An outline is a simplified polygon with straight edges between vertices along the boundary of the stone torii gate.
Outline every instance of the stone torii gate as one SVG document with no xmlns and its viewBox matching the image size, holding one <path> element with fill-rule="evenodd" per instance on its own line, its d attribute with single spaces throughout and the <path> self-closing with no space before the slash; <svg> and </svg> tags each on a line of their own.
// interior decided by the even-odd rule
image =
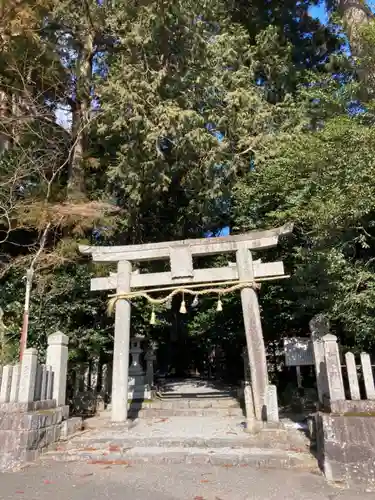
<svg viewBox="0 0 375 500">
<path fill-rule="evenodd" d="M 238 280 L 250 285 L 241 289 L 241 298 L 251 378 L 255 418 L 261 421 L 268 381 L 268 375 L 264 342 L 257 293 L 251 283 L 285 277 L 283 262 L 263 263 L 259 260 L 253 261 L 252 252 L 277 246 L 280 235 L 286 235 L 292 233 L 292 225 L 287 225 L 282 227 L 263 231 L 253 231 L 241 235 L 122 246 L 79 246 L 80 252 L 92 256 L 93 261 L 100 263 L 110 263 L 117 262 L 117 272 L 107 277 L 91 279 L 91 291 L 116 289 L 117 294 L 129 293 L 132 289 L 140 288 L 209 283 Z M 128 382 L 131 306 L 130 301 L 121 298 L 116 302 L 113 365 L 112 400 L 112 413 L 111 417 L 113 422 L 123 422 L 127 421 L 128 401 Z M 193 269 L 193 256 L 203 256 L 236 252 L 236 265 L 219 268 Z M 170 259 L 170 272 L 140 273 L 139 270 L 132 271 L 132 263 L 137 262 Z"/>
</svg>

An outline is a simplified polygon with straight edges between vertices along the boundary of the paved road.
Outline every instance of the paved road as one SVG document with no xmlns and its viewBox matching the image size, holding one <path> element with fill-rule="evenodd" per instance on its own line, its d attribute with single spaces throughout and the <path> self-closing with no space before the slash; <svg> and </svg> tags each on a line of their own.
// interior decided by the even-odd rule
<svg viewBox="0 0 375 500">
<path fill-rule="evenodd" d="M 277 470 L 257 470 L 246 467 L 235 468 L 189 465 L 152 465 L 146 464 L 129 466 L 119 465 L 107 466 L 73 462 L 68 463 L 47 461 L 29 467 L 19 472 L 0 474 L 0 500 L 18 499 L 39 500 L 217 500 L 328 500 L 375 499 L 375 494 L 366 494 L 352 493 L 327 486 L 323 478 L 312 474 Z"/>
</svg>

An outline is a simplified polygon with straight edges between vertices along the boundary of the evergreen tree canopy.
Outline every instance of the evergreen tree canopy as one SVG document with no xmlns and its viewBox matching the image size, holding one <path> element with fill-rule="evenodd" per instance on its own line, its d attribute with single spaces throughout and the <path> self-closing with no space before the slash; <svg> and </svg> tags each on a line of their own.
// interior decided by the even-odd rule
<svg viewBox="0 0 375 500">
<path fill-rule="evenodd" d="M 9 334 L 16 338 L 21 325 L 24 290 L 23 275 L 37 253 L 30 314 L 30 344 L 44 346 L 46 335 L 59 327 L 71 337 L 72 357 L 83 358 L 112 351 L 112 320 L 105 315 L 107 297 L 89 293 L 89 277 L 113 271 L 88 262 L 77 253 L 78 242 L 125 244 L 199 237 L 227 226 L 234 232 L 270 227 L 286 222 L 295 222 L 294 236 L 264 258 L 283 258 L 292 279 L 262 286 L 261 299 L 265 338 L 272 339 L 291 334 L 305 334 L 312 315 L 322 311 L 334 319 L 333 327 L 345 343 L 358 346 L 374 342 L 373 215 L 373 108 L 372 97 L 373 34 L 372 15 L 351 17 L 341 1 L 326 6 L 335 14 L 327 26 L 311 16 L 309 10 L 317 1 L 268 1 L 248 0 L 152 1 L 40 0 L 1 4 L 0 43 L 0 300 Z M 141 302 L 135 303 L 132 328 L 160 339 L 169 339 L 171 318 L 199 350 L 218 343 L 238 353 L 244 341 L 238 294 L 224 300 L 224 313 L 216 314 L 209 298 L 189 313 L 186 329 L 174 303 L 170 311 L 159 312 L 160 322 L 152 329 L 147 323 L 150 310 Z M 355 50 L 347 54 L 345 35 Z M 364 12 L 364 1 L 351 6 Z M 41 249 L 42 234 L 47 234 L 46 243 Z M 208 264 L 219 265 L 221 259 L 213 259 Z M 150 262 L 148 270 L 160 269 Z"/>
</svg>

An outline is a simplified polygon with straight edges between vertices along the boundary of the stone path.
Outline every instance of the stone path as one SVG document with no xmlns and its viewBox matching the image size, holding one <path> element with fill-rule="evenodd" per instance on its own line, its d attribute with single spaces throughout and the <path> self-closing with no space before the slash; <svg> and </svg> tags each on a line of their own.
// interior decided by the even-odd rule
<svg viewBox="0 0 375 500">
<path fill-rule="evenodd" d="M 103 437 L 107 436 L 111 438 L 121 437 L 142 438 L 142 439 L 163 437 L 168 438 L 174 437 L 183 439 L 186 438 L 197 438 L 212 439 L 220 437 L 232 440 L 239 436 L 244 436 L 244 417 L 222 417 L 218 418 L 214 416 L 202 417 L 182 417 L 177 417 L 140 419 L 131 424 L 125 435 L 123 426 L 119 425 L 109 425 L 103 420 L 104 427 L 100 427 L 91 431 L 90 436 L 102 435 Z M 100 419 L 93 419 L 87 422 L 90 427 L 101 424 Z"/>
<path fill-rule="evenodd" d="M 165 400 L 156 400 L 151 403 L 153 412 L 149 417 L 143 410 L 142 417 L 125 424 L 111 424 L 109 412 L 104 412 L 101 416 L 86 421 L 89 428 L 86 432 L 64 444 L 60 444 L 56 451 L 48 454 L 44 459 L 63 460 L 75 460 L 99 463 L 171 463 L 175 464 L 186 463 L 237 465 L 251 465 L 255 467 L 294 468 L 310 470 L 317 470 L 317 462 L 309 450 L 310 444 L 304 433 L 294 429 L 263 431 L 256 434 L 245 433 L 245 418 L 236 399 L 228 395 L 231 389 L 211 382 L 188 379 L 166 381 L 163 385 L 163 394 L 170 396 Z"/>
<path fill-rule="evenodd" d="M 88 430 L 65 443 L 59 443 L 57 449 L 45 455 L 44 460 L 65 461 L 79 461 L 93 463 L 120 464 L 159 463 L 180 464 L 201 464 L 285 468 L 293 468 L 318 471 L 317 461 L 309 449 L 310 444 L 304 433 L 294 429 L 264 429 L 260 432 L 252 434 L 245 432 L 246 424 L 238 400 L 225 394 L 225 388 L 209 381 L 191 380 L 168 381 L 163 384 L 164 393 L 172 396 L 166 401 L 158 399 L 152 402 L 146 402 L 158 416 L 142 414 L 142 417 L 124 424 L 112 424 L 109 411 L 103 412 L 100 416 L 87 421 Z"/>
<path fill-rule="evenodd" d="M 105 419 L 93 419 L 89 424 L 95 427 L 63 444 L 59 444 L 58 449 L 46 455 L 44 460 L 75 460 L 98 463 L 188 463 L 236 465 L 251 465 L 255 467 L 294 468 L 309 470 L 317 470 L 317 461 L 308 451 L 309 442 L 300 431 L 266 431 L 256 434 L 244 433 L 243 420 L 236 417 L 194 417 L 172 417 L 163 419 L 141 419 L 132 423 L 128 426 L 111 424 Z"/>
<path fill-rule="evenodd" d="M 374 500 L 375 495 L 338 489 L 328 486 L 322 476 L 292 471 L 266 470 L 258 470 L 247 467 L 234 468 L 204 465 L 157 465 L 147 464 L 128 466 L 109 466 L 81 463 L 42 462 L 15 473 L 4 473 L 0 476 L 1 486 L 0 500 L 50 500 L 54 498 L 61 500 L 248 500 Z"/>
</svg>

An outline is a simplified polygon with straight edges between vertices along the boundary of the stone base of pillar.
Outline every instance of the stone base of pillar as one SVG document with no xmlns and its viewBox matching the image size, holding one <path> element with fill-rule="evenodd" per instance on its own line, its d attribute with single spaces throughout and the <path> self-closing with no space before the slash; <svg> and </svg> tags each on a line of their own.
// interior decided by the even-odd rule
<svg viewBox="0 0 375 500">
<path fill-rule="evenodd" d="M 245 407 L 246 419 L 246 427 L 248 432 L 254 431 L 256 423 L 256 420 L 254 410 L 254 404 L 252 390 L 250 383 L 245 383 L 243 388 L 244 396 Z"/>
</svg>

